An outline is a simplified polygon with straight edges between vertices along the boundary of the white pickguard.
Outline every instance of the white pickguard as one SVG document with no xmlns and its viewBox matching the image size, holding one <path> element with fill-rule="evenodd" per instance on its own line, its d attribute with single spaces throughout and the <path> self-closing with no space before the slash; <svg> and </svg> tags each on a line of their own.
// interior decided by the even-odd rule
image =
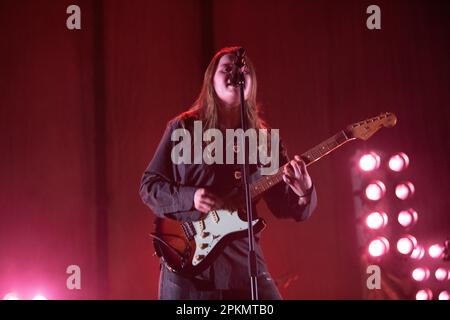
<svg viewBox="0 0 450 320">
<path fill-rule="evenodd" d="M 248 222 L 240 219 L 237 211 L 232 212 L 227 210 L 216 210 L 208 213 L 208 215 L 202 220 L 194 222 L 193 223 L 196 233 L 194 237 L 196 245 L 195 253 L 192 261 L 192 265 L 195 266 L 199 264 L 213 249 L 220 241 L 225 236 L 232 233 L 248 229 Z M 254 225 L 258 222 L 258 218 L 251 223 Z"/>
</svg>

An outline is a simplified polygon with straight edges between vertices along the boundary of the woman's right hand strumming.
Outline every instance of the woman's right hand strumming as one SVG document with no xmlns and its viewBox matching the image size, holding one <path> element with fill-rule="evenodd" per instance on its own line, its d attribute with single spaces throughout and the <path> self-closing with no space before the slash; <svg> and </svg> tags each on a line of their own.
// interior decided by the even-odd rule
<svg viewBox="0 0 450 320">
<path fill-rule="evenodd" d="M 223 205 L 223 201 L 217 196 L 206 189 L 204 188 L 198 188 L 194 194 L 194 205 L 195 209 L 203 213 L 207 213 L 213 210 L 221 208 Z"/>
</svg>

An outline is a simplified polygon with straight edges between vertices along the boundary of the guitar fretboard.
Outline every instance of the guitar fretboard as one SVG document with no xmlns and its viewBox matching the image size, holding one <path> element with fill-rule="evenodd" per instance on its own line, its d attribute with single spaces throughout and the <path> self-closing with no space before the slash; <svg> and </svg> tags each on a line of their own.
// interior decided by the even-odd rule
<svg viewBox="0 0 450 320">
<path fill-rule="evenodd" d="M 318 160 L 329 153 L 338 148 L 347 142 L 355 138 L 349 138 L 343 130 L 333 136 L 314 147 L 310 149 L 301 155 L 302 160 L 304 161 L 307 166 Z M 250 191 L 252 199 L 257 197 L 277 184 L 282 181 L 283 173 L 283 165 L 274 174 L 261 177 L 256 181 L 252 183 L 250 187 Z"/>
</svg>

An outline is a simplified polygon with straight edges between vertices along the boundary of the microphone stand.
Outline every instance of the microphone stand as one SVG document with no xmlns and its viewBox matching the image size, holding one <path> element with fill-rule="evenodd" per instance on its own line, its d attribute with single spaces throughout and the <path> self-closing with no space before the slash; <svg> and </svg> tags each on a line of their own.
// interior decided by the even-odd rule
<svg viewBox="0 0 450 320">
<path fill-rule="evenodd" d="M 248 228 L 248 246 L 249 244 L 248 261 L 251 289 L 251 300 L 258 300 L 257 272 L 258 274 L 255 247 L 255 242 L 253 224 L 253 220 L 252 201 L 250 192 L 249 177 L 249 167 L 248 163 L 249 155 L 248 144 L 246 143 L 245 134 L 242 134 L 242 146 L 244 149 L 244 159 L 242 167 L 242 174 L 245 197 Z M 244 94 L 245 78 L 243 70 L 245 63 L 244 57 L 245 53 L 245 49 L 240 48 L 236 54 L 236 59 L 235 64 L 237 68 L 237 80 L 240 90 L 240 104 L 241 126 L 244 133 L 248 130 L 248 124 L 245 107 L 245 98 Z"/>
</svg>

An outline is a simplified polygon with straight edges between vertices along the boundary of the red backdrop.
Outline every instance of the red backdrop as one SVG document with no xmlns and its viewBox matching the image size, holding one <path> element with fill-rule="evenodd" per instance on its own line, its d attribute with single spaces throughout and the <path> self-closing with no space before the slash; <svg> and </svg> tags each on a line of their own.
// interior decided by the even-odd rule
<svg viewBox="0 0 450 320">
<path fill-rule="evenodd" d="M 361 298 L 366 276 L 360 272 L 350 180 L 350 160 L 356 149 L 374 147 L 392 151 L 403 150 L 410 156 L 422 214 L 422 231 L 444 236 L 450 231 L 449 204 L 449 140 L 445 137 L 449 119 L 449 4 L 437 1 L 378 1 L 382 14 L 382 29 L 370 31 L 365 26 L 369 1 L 213 1 L 76 1 L 82 12 L 82 30 L 68 30 L 65 25 L 67 8 L 73 1 L 9 1 L 0 2 L 0 178 L 0 295 L 16 290 L 25 298 L 39 291 L 53 298 L 119 298 L 144 299 L 157 297 L 158 266 L 148 234 L 152 229 L 152 213 L 138 197 L 139 180 L 156 147 L 168 119 L 186 109 L 198 94 L 204 69 L 215 50 L 225 46 L 237 44 L 245 46 L 257 69 L 260 101 L 270 124 L 280 130 L 291 154 L 303 152 L 348 124 L 385 111 L 395 112 L 400 120 L 395 129 L 382 131 L 366 143 L 354 142 L 310 168 L 318 192 L 319 207 L 310 220 L 299 224 L 274 219 L 262 204 L 261 209 L 269 224 L 262 240 L 269 266 L 275 278 L 299 277 L 281 292 L 288 299 L 322 298 L 329 299 Z M 66 290 L 66 267 L 72 264 L 80 265 L 82 290 Z"/>
</svg>

